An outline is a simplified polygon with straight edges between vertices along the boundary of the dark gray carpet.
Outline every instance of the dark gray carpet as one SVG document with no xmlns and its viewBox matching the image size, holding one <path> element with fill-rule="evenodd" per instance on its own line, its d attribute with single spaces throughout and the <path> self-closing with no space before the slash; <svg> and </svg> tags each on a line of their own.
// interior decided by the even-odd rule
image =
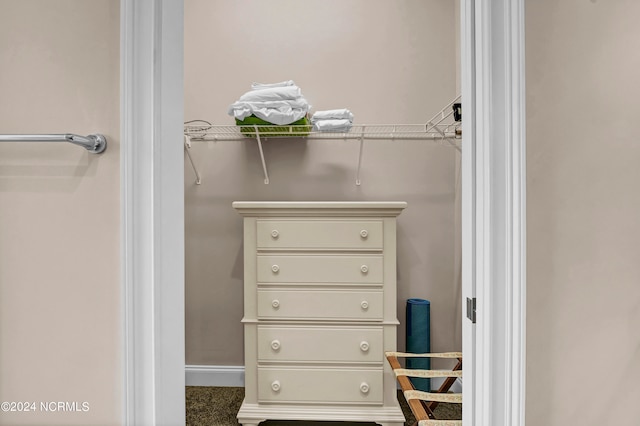
<svg viewBox="0 0 640 426">
<path fill-rule="evenodd" d="M 238 426 L 236 415 L 244 397 L 244 388 L 240 387 L 186 387 L 186 426 Z M 266 426 L 302 426 L 306 425 L 323 426 L 373 425 L 369 423 L 300 422 L 268 421 L 260 424 Z M 435 412 L 438 419 L 461 419 L 461 406 L 457 404 L 440 404 Z M 406 420 L 405 425 L 409 426 L 413 424 L 415 420 L 401 392 L 397 395 Z"/>
</svg>

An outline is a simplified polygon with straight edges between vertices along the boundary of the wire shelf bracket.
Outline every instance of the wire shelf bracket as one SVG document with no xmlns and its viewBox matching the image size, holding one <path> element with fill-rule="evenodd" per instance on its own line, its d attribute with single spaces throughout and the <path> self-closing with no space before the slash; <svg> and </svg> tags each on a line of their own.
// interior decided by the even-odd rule
<svg viewBox="0 0 640 426">
<path fill-rule="evenodd" d="M 186 133 L 184 136 L 184 152 L 186 153 L 192 167 L 194 171 L 196 177 L 195 184 L 200 185 L 202 181 L 201 176 L 198 171 L 196 166 L 195 165 L 192 157 L 190 152 L 191 146 L 191 138 Z"/>
</svg>

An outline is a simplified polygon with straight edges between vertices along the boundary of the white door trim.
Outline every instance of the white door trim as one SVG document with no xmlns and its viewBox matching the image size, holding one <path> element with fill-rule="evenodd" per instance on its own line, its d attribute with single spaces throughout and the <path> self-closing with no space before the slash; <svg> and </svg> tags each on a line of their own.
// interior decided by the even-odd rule
<svg viewBox="0 0 640 426">
<path fill-rule="evenodd" d="M 121 0 L 121 129 L 122 281 L 123 332 L 123 425 L 184 425 L 184 237 L 183 228 L 184 166 L 181 140 L 183 116 L 183 0 Z M 469 391 L 465 393 L 465 426 L 524 426 L 525 307 L 525 205 L 524 0 L 461 0 L 462 77 L 465 155 L 463 159 L 463 298 L 475 295 L 478 299 L 477 325 L 464 328 L 475 328 L 476 350 L 468 349 L 474 342 L 464 337 L 466 388 L 472 387 L 471 397 L 476 401 L 468 404 Z"/>
<path fill-rule="evenodd" d="M 466 52 L 466 61 L 473 65 L 467 70 L 476 74 L 467 84 L 473 111 L 470 125 L 476 126 L 471 132 L 475 149 L 470 149 L 465 172 L 473 179 L 466 191 L 471 212 L 462 218 L 467 221 L 466 247 L 467 262 L 465 271 L 468 285 L 477 299 L 477 321 L 474 335 L 476 348 L 472 354 L 473 384 L 471 416 L 474 422 L 464 426 L 523 426 L 525 422 L 524 410 L 525 394 L 525 311 L 526 304 L 525 209 L 526 188 L 525 163 L 524 0 L 465 0 L 471 13 L 467 15 L 467 28 L 472 27 L 475 49 L 475 58 L 471 50 Z M 467 106 L 463 92 L 463 105 Z"/>
<path fill-rule="evenodd" d="M 462 298 L 465 303 L 467 298 L 472 299 L 476 297 L 475 265 L 477 261 L 476 252 L 476 188 L 478 183 L 475 174 L 476 145 L 475 120 L 476 116 L 475 69 L 475 12 L 473 0 L 460 0 L 460 6 L 461 96 L 463 112 L 462 131 L 462 154 L 461 166 L 462 188 L 461 202 L 462 250 Z M 476 333 L 476 326 L 467 317 L 467 310 L 462 308 L 462 339 L 464 382 L 464 389 L 475 389 Z M 480 424 L 474 417 L 476 400 L 474 392 L 463 392 L 463 426 L 475 426 Z"/>
<path fill-rule="evenodd" d="M 164 0 L 121 0 L 121 247 L 123 330 L 123 425 L 179 425 L 185 423 L 184 320 L 184 250 L 183 153 L 182 149 L 183 97 L 182 88 L 183 16 L 182 1 Z"/>
</svg>

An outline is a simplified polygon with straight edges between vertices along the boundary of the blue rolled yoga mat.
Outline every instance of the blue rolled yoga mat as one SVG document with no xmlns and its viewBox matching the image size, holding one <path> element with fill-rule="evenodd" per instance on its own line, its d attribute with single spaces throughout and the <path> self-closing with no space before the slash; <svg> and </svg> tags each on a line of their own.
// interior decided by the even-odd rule
<svg viewBox="0 0 640 426">
<path fill-rule="evenodd" d="M 406 351 L 410 353 L 426 353 L 430 352 L 430 302 L 426 300 L 413 298 L 407 300 L 406 313 Z M 406 367 L 414 369 L 430 369 L 431 365 L 431 358 L 406 358 Z M 415 389 L 427 392 L 431 391 L 431 379 L 423 378 L 410 378 Z"/>
</svg>

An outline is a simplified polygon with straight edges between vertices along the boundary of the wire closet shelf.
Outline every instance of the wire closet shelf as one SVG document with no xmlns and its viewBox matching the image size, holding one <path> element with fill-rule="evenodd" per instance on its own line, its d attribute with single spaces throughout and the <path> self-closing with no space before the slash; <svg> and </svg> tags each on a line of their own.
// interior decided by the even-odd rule
<svg viewBox="0 0 640 426">
<path fill-rule="evenodd" d="M 461 126 L 461 121 L 456 121 L 453 107 L 462 98 L 458 96 L 424 124 L 354 124 L 349 131 L 334 132 L 318 131 L 313 130 L 312 125 L 289 125 L 283 126 L 274 124 L 266 125 L 216 125 L 204 120 L 192 120 L 185 123 L 184 130 L 184 148 L 196 176 L 196 184 L 201 184 L 201 177 L 189 152 L 192 142 L 225 141 L 233 141 L 255 139 L 259 149 L 264 175 L 264 183 L 269 184 L 269 178 L 261 141 L 272 138 L 300 138 L 312 140 L 360 140 L 360 146 L 356 178 L 356 185 L 360 185 L 360 171 L 365 140 L 385 140 L 390 141 L 413 140 L 424 140 L 431 141 L 452 147 L 460 152 Z"/>
<path fill-rule="evenodd" d="M 367 139 L 388 140 L 434 140 L 449 143 L 449 140 L 459 138 L 459 123 L 443 124 L 391 124 L 383 125 L 354 124 L 348 132 L 330 132 L 310 130 L 311 125 L 288 125 L 284 126 L 272 125 L 245 125 L 241 126 L 208 124 L 201 122 L 185 125 L 185 135 L 190 136 L 191 141 L 222 141 L 243 140 L 249 137 L 259 137 L 263 139 L 295 137 L 310 139 L 327 139 L 334 140 L 338 139 L 351 140 Z"/>
</svg>

